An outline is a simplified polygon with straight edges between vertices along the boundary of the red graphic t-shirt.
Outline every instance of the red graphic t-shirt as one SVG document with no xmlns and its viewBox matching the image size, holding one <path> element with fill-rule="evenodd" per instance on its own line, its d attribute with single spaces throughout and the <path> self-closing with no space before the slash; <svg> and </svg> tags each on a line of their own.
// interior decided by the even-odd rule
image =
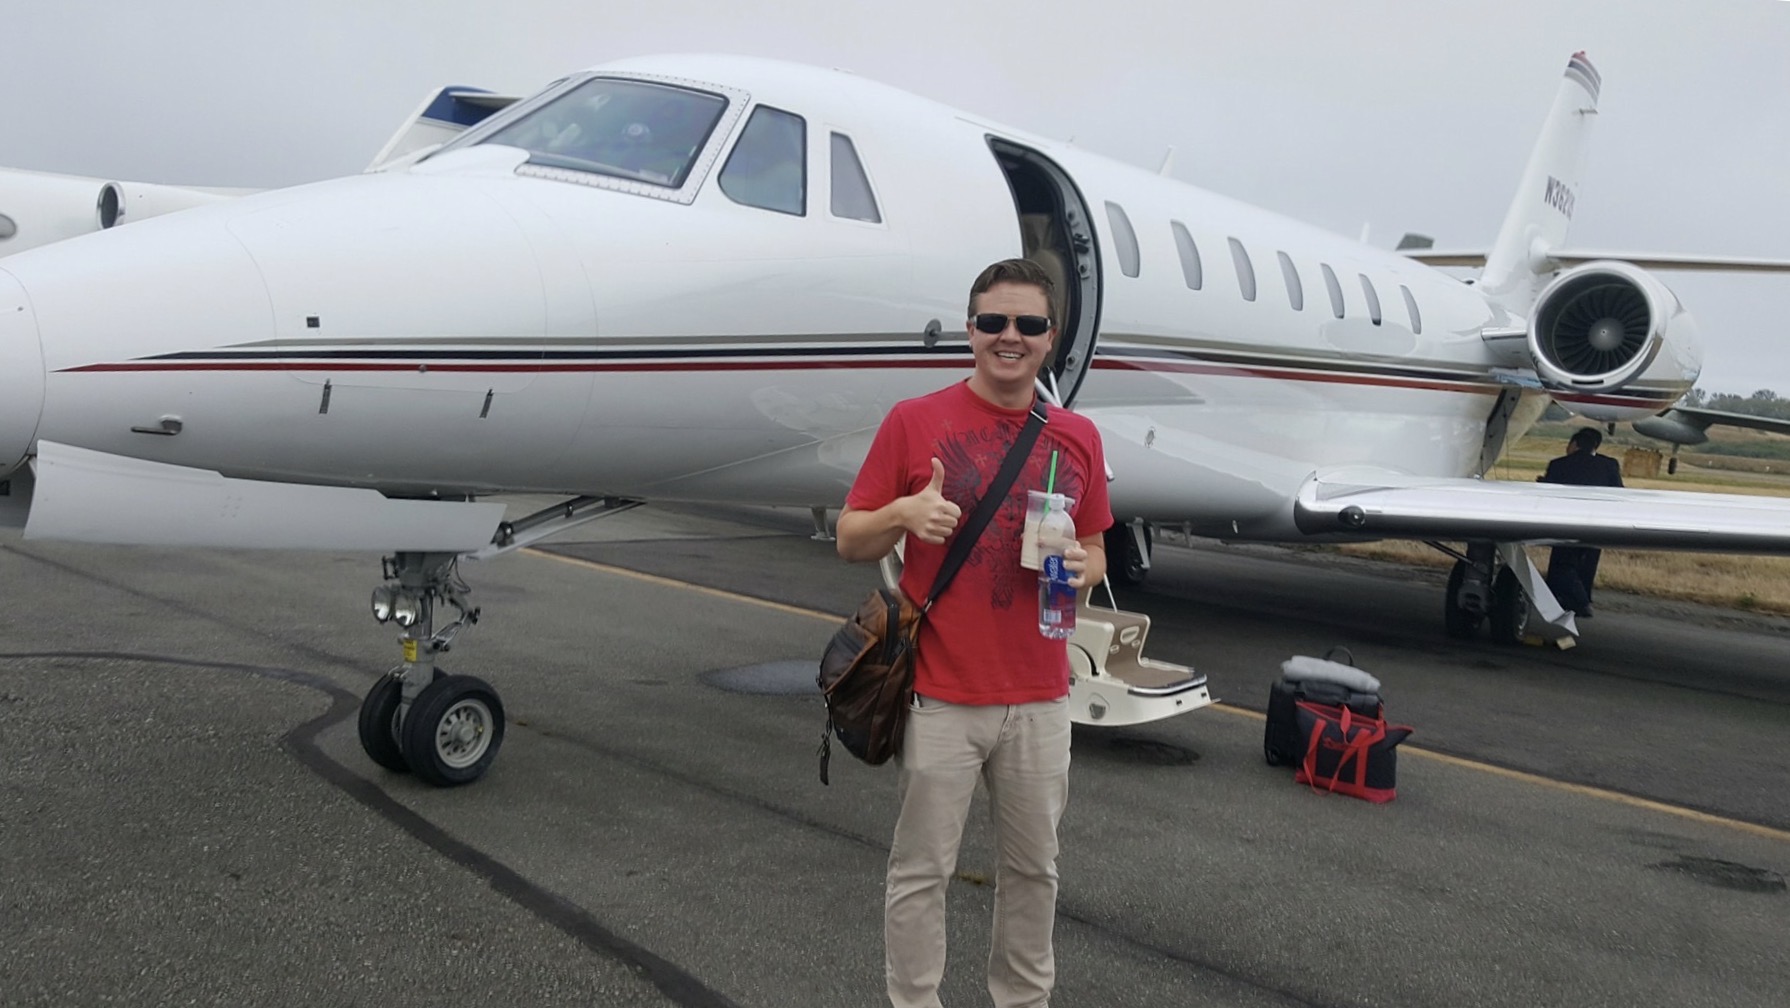
<svg viewBox="0 0 1790 1008">
<path fill-rule="evenodd" d="M 1069 692 L 1066 642 L 1044 638 L 1038 631 L 1038 574 L 1019 565 L 1028 490 L 1045 490 L 1052 452 L 1058 453 L 1054 489 L 1075 499 L 1070 509 L 1078 538 L 1101 533 L 1112 524 L 1101 443 L 1092 421 L 1066 410 L 1051 407 L 1047 423 L 1007 495 L 955 577 L 921 625 L 915 691 L 947 702 L 978 705 L 1013 704 L 1053 700 Z M 1028 409 L 1008 410 L 987 402 L 961 382 L 938 392 L 898 403 L 883 422 L 846 501 L 853 510 L 874 510 L 924 489 L 932 477 L 931 458 L 938 457 L 944 465 L 943 495 L 962 509 L 959 530 L 969 520 L 1028 416 Z M 901 588 L 916 604 L 923 602 L 953 540 L 933 546 L 908 537 Z"/>
</svg>

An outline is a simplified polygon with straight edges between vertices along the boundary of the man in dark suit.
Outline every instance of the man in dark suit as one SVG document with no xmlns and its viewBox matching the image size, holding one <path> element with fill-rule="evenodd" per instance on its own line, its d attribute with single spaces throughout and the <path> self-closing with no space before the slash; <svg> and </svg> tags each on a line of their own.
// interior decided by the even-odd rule
<svg viewBox="0 0 1790 1008">
<path fill-rule="evenodd" d="M 1550 461 L 1539 482 L 1579 485 L 1623 487 L 1620 464 L 1613 458 L 1597 454 L 1603 435 L 1593 427 L 1581 427 L 1570 437 L 1567 454 Z M 1601 553 L 1599 549 L 1580 546 L 1556 546 L 1550 554 L 1546 581 L 1560 603 L 1580 617 L 1592 617 L 1591 594 Z"/>
</svg>

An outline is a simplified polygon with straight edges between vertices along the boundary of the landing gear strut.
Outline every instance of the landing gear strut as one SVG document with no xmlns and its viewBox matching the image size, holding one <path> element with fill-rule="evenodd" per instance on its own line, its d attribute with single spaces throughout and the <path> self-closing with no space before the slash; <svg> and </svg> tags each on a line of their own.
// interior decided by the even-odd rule
<svg viewBox="0 0 1790 1008">
<path fill-rule="evenodd" d="M 1153 539 L 1149 524 L 1139 519 L 1125 524 L 1115 524 L 1107 530 L 1104 538 L 1108 564 L 1108 577 L 1117 584 L 1128 587 L 1141 585 L 1149 573 Z"/>
<path fill-rule="evenodd" d="M 1474 636 L 1491 610 L 1491 587 L 1496 567 L 1496 553 L 1490 542 L 1470 542 L 1464 555 L 1432 541 L 1431 546 L 1457 557 L 1448 579 L 1444 607 L 1444 624 L 1446 635 L 1456 639 L 1469 639 Z"/>
<path fill-rule="evenodd" d="M 1523 643 L 1528 629 L 1530 603 L 1513 570 L 1507 566 L 1500 570 L 1493 583 L 1492 602 L 1489 618 L 1490 633 L 1493 643 L 1511 645 Z"/>
<path fill-rule="evenodd" d="M 377 681 L 362 702 L 358 725 L 361 744 L 369 757 L 380 766 L 399 772 L 408 770 L 427 783 L 440 787 L 472 783 L 485 773 L 495 759 L 504 736 L 504 709 L 493 687 L 477 677 L 446 674 L 434 666 L 435 655 L 449 651 L 458 632 L 477 621 L 480 611 L 467 603 L 468 586 L 459 578 L 457 553 L 400 553 L 382 560 L 386 583 L 375 589 L 372 599 L 372 613 L 380 623 L 397 623 L 402 629 L 403 662 Z M 437 601 L 450 604 L 459 616 L 438 632 L 434 630 L 434 611 Z"/>
<path fill-rule="evenodd" d="M 505 710 L 494 688 L 477 677 L 447 674 L 435 666 L 435 656 L 449 651 L 459 632 L 479 620 L 479 609 L 468 603 L 470 588 L 457 573 L 461 553 L 401 552 L 382 560 L 385 582 L 372 593 L 372 613 L 380 623 L 394 623 L 402 628 L 403 662 L 377 681 L 361 703 L 358 730 L 363 749 L 377 765 L 398 772 L 409 772 L 435 786 L 456 786 L 480 779 L 494 762 L 505 735 Z M 596 519 L 623 513 L 640 505 L 640 501 L 617 497 L 579 496 L 552 504 L 524 517 L 499 524 L 490 545 L 463 555 L 476 561 L 494 558 Z M 436 603 L 451 605 L 458 617 L 439 631 L 433 629 Z"/>
</svg>

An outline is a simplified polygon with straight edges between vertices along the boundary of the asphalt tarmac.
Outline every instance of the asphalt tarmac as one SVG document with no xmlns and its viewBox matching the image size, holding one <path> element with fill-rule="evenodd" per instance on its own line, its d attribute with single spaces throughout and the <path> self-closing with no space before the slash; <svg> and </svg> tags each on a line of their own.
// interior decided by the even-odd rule
<svg viewBox="0 0 1790 1008">
<path fill-rule="evenodd" d="M 439 791 L 373 766 L 354 737 L 358 698 L 399 656 L 395 632 L 365 615 L 378 557 L 99 548 L 0 540 L 0 1002 L 9 1005 L 501 1005 L 872 1006 L 881 1003 L 880 902 L 895 775 L 835 756 L 831 788 L 814 774 L 823 709 L 805 677 L 836 619 L 877 581 L 874 569 L 842 565 L 800 512 L 641 509 L 583 527 L 549 548 L 462 567 L 485 614 L 441 664 L 491 680 L 507 705 L 508 737 L 492 773 L 469 787 Z M 1438 575 L 1271 548 L 1161 545 L 1149 585 L 1119 598 L 1156 621 L 1145 653 L 1206 671 L 1221 705 L 1136 729 L 1078 729 L 1062 867 L 1057 1006 L 1784 1005 L 1790 996 L 1790 668 L 1790 622 L 1602 594 L 1580 647 L 1564 652 L 1443 639 Z M 1312 792 L 1261 761 L 1261 710 L 1281 659 L 1342 645 L 1383 681 L 1390 716 L 1417 728 L 1400 761 L 1399 800 L 1383 807 Z M 947 1006 L 980 1005 L 992 889 L 989 833 L 974 816 L 952 892 Z"/>
</svg>

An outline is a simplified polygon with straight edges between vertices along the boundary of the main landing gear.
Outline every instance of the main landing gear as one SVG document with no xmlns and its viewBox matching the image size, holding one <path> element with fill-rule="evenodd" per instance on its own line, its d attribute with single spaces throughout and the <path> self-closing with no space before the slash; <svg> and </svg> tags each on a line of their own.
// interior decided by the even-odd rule
<svg viewBox="0 0 1790 1008">
<path fill-rule="evenodd" d="M 1498 560 L 1492 542 L 1468 543 L 1465 556 L 1435 544 L 1439 548 L 1459 557 L 1451 570 L 1447 584 L 1444 611 L 1445 632 L 1450 638 L 1467 639 L 1474 637 L 1482 624 L 1489 623 L 1492 642 L 1503 644 L 1517 644 L 1523 641 L 1528 621 L 1528 602 L 1513 572 Z"/>
<path fill-rule="evenodd" d="M 1471 639 L 1483 624 L 1488 626 L 1491 639 L 1495 644 L 1550 643 L 1562 648 L 1571 647 L 1577 635 L 1573 615 L 1562 608 L 1519 543 L 1468 542 L 1465 554 L 1435 541 L 1428 545 L 1457 558 L 1447 581 L 1444 609 L 1444 629 L 1449 638 Z"/>
<path fill-rule="evenodd" d="M 400 553 L 382 560 L 386 583 L 373 591 L 372 610 L 376 620 L 401 626 L 404 661 L 377 681 L 362 702 L 357 726 L 362 747 L 374 762 L 389 770 L 414 773 L 420 780 L 439 787 L 471 783 L 485 773 L 495 759 L 504 738 L 504 709 L 496 692 L 487 682 L 472 676 L 447 674 L 434 666 L 435 655 L 447 652 L 459 631 L 478 621 L 479 609 L 467 604 L 468 587 L 458 574 L 458 554 L 443 553 Z M 445 602 L 457 612 L 457 618 L 438 632 L 433 628 L 436 603 Z"/>
<path fill-rule="evenodd" d="M 1107 574 L 1112 581 L 1122 586 L 1133 587 L 1142 584 L 1148 575 L 1153 547 L 1153 535 L 1149 524 L 1139 518 L 1128 523 L 1112 525 L 1104 535 L 1108 566 Z"/>
</svg>

